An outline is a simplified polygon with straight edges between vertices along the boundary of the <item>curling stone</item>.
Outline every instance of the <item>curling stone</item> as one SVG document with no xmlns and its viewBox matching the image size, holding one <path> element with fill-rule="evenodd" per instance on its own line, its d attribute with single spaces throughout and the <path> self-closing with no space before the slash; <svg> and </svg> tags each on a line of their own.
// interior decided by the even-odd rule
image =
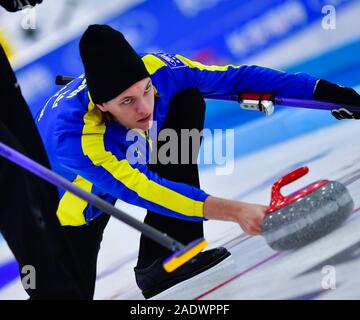
<svg viewBox="0 0 360 320">
<path fill-rule="evenodd" d="M 344 185 L 337 181 L 321 180 L 313 183 L 285 197 L 281 194 L 280 189 L 284 186 L 306 175 L 309 171 L 308 167 L 300 167 L 275 182 L 272 188 L 271 204 L 265 215 L 262 225 L 262 233 L 269 246 L 273 249 L 279 251 L 290 250 L 302 247 L 322 237 L 331 232 L 341 225 L 350 215 L 353 211 L 354 205 L 353 199 Z"/>
</svg>

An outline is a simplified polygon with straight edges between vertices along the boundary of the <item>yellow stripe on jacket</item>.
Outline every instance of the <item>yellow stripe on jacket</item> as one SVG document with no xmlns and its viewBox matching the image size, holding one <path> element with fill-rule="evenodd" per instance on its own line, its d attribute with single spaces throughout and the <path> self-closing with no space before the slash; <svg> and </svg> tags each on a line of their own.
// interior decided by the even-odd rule
<svg viewBox="0 0 360 320">
<path fill-rule="evenodd" d="M 78 226 L 86 224 L 84 215 L 84 211 L 87 207 L 88 203 L 82 199 L 74 195 L 70 192 L 66 191 L 62 197 L 59 203 L 57 211 L 57 216 L 61 225 L 64 226 Z M 77 186 L 85 190 L 86 191 L 91 192 L 92 187 L 92 183 L 88 181 L 80 176 L 77 176 L 73 182 Z"/>
</svg>

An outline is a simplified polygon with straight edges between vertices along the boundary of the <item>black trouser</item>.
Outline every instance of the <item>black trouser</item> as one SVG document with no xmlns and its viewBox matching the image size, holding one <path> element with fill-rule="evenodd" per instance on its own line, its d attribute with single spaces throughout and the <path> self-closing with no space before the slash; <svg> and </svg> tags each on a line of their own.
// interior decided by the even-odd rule
<svg viewBox="0 0 360 320">
<path fill-rule="evenodd" d="M 71 255 L 67 250 L 66 239 L 62 236 L 62 232 L 56 216 L 56 211 L 58 203 L 58 196 L 57 189 L 1 157 L 0 158 L 0 230 L 19 263 L 21 271 L 23 266 L 30 265 L 35 266 L 36 276 L 36 290 L 31 289 L 26 290 L 31 299 L 41 299 L 82 298 L 74 278 L 77 271 L 68 269 L 64 262 L 72 260 Z M 16 78 L 0 45 L 0 141 L 25 154 L 45 166 L 50 166 L 41 140 L 28 107 L 17 84 Z M 75 259 L 73 262 L 70 267 L 75 267 Z"/>
<path fill-rule="evenodd" d="M 75 254 L 79 259 L 83 272 L 81 278 L 81 285 L 85 296 L 89 299 L 93 298 L 96 272 L 97 257 L 104 229 L 109 219 L 107 215 L 104 214 L 90 222 L 88 226 L 74 227 L 63 227 L 68 238 L 75 250 Z M 195 89 L 191 89 L 177 95 L 170 103 L 170 111 L 162 128 L 172 128 L 178 132 L 182 129 L 197 129 L 202 130 L 204 121 L 205 109 L 205 103 L 199 92 Z M 154 212 L 148 211 L 145 218 L 145 222 L 160 230 L 165 232 L 179 241 L 186 244 L 193 240 L 203 236 L 203 226 L 201 222 L 193 222 L 167 217 Z M 162 177 L 179 182 L 185 182 L 191 185 L 199 187 L 199 177 L 197 164 L 173 164 L 167 165 L 157 164 L 155 165 L 149 165 L 150 169 L 157 173 Z M 165 258 L 172 252 L 155 243 L 142 235 L 140 243 L 138 263 L 138 267 L 146 266 L 159 257 Z M 158 142 L 158 150 L 164 142 Z M 181 155 L 181 150 L 179 145 L 179 159 Z M 192 151 L 197 155 L 199 150 Z"/>
<path fill-rule="evenodd" d="M 78 278 L 78 284 L 81 289 L 82 295 L 85 299 L 89 300 L 93 299 L 95 287 L 97 268 L 97 261 L 98 253 L 100 249 L 100 245 L 103 238 L 103 232 L 109 220 L 109 216 L 107 214 L 103 214 L 86 225 L 80 226 L 66 226 L 62 227 L 65 233 L 67 239 L 71 245 L 73 254 L 77 257 L 78 263 L 81 270 L 81 273 Z M 73 263 L 69 260 L 69 264 Z"/>
</svg>

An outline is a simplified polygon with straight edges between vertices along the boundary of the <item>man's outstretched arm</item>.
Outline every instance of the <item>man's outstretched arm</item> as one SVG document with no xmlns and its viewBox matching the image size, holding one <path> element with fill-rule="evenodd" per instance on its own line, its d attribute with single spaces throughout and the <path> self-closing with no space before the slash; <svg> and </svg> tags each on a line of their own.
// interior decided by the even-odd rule
<svg viewBox="0 0 360 320">
<path fill-rule="evenodd" d="M 211 220 L 217 220 L 230 221 L 238 223 L 244 232 L 250 235 L 257 235 L 261 234 L 261 226 L 267 207 L 263 205 L 256 204 L 224 199 L 212 196 L 208 196 L 205 201 L 204 206 L 204 218 Z"/>
</svg>

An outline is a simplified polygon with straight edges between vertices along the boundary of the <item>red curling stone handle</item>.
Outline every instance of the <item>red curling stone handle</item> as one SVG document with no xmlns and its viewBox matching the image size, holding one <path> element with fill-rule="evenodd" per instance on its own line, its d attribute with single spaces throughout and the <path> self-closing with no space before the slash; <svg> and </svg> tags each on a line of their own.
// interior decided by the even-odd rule
<svg viewBox="0 0 360 320">
<path fill-rule="evenodd" d="M 328 180 L 321 180 L 311 184 L 304 188 L 286 197 L 282 195 L 280 191 L 282 187 L 291 183 L 297 180 L 305 175 L 309 172 L 309 168 L 307 166 L 303 166 L 293 171 L 276 181 L 272 186 L 271 201 L 269 209 L 266 210 L 265 214 L 269 214 L 297 200 L 318 189 L 328 182 Z"/>
</svg>

